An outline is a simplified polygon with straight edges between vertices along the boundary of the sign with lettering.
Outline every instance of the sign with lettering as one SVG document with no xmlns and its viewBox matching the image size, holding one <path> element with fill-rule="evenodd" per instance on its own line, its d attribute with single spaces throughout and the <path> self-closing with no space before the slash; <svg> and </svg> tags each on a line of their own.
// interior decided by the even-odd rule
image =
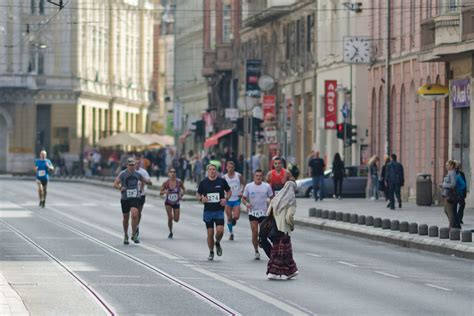
<svg viewBox="0 0 474 316">
<path fill-rule="evenodd" d="M 325 83 L 325 129 L 336 129 L 337 123 L 337 80 L 326 80 Z"/>
<path fill-rule="evenodd" d="M 451 103 L 454 108 L 470 107 L 471 99 L 471 85 L 470 78 L 466 78 L 468 79 L 451 80 L 450 87 L 450 95 Z"/>
</svg>

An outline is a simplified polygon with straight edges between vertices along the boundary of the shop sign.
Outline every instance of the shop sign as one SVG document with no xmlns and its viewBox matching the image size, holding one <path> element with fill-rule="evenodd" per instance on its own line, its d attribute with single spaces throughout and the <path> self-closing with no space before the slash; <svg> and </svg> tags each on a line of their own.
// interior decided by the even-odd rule
<svg viewBox="0 0 474 316">
<path fill-rule="evenodd" d="M 470 78 L 466 79 L 452 80 L 451 79 L 450 90 L 451 103 L 454 108 L 470 107 L 471 99 L 471 87 Z"/>
</svg>

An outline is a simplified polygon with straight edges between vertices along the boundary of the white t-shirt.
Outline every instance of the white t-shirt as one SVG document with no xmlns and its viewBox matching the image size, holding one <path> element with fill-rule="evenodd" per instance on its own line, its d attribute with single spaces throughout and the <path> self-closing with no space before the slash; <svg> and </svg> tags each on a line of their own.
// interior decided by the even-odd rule
<svg viewBox="0 0 474 316">
<path fill-rule="evenodd" d="M 140 174 L 146 181 L 150 181 L 151 180 L 150 176 L 146 170 L 142 168 L 139 168 L 139 169 L 135 171 Z M 147 187 L 146 183 L 143 190 L 143 192 L 141 192 L 141 196 L 145 196 Z"/>
<path fill-rule="evenodd" d="M 231 179 L 226 173 L 223 178 L 227 181 L 228 184 L 231 189 L 232 194 L 230 198 L 229 197 L 229 201 L 235 201 L 239 200 L 239 195 L 241 192 L 241 187 L 242 185 L 240 181 L 240 173 L 236 172 L 235 171 L 233 179 L 232 177 Z"/>
<path fill-rule="evenodd" d="M 259 217 L 266 216 L 267 206 L 267 199 L 273 196 L 273 192 L 271 187 L 267 182 L 263 182 L 259 185 L 255 184 L 255 182 L 251 182 L 245 186 L 243 196 L 250 202 L 251 206 L 251 210 L 248 214 L 255 217 Z"/>
</svg>

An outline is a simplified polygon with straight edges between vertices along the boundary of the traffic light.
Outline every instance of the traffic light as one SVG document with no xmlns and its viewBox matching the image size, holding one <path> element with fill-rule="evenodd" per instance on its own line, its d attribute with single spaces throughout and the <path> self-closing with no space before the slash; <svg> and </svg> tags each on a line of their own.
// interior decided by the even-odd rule
<svg viewBox="0 0 474 316">
<path fill-rule="evenodd" d="M 336 125 L 337 131 L 337 138 L 342 140 L 345 141 L 345 146 L 349 146 L 353 143 L 357 142 L 356 138 L 357 134 L 357 125 L 353 125 L 348 123 L 340 123 Z"/>
<path fill-rule="evenodd" d="M 356 140 L 357 132 L 357 125 L 351 125 L 349 124 L 348 134 L 346 139 L 348 139 L 350 140 L 350 144 L 355 143 L 357 143 L 357 138 Z"/>
<path fill-rule="evenodd" d="M 344 139 L 344 124 L 347 124 L 345 123 L 340 123 L 336 125 L 337 129 L 337 138 L 340 139 Z"/>
</svg>

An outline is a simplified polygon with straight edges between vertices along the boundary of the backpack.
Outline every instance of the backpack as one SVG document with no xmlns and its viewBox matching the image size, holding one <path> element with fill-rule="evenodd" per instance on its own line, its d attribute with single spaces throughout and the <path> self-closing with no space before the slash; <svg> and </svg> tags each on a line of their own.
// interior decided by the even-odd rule
<svg viewBox="0 0 474 316">
<path fill-rule="evenodd" d="M 456 177 L 456 190 L 458 193 L 458 194 L 462 196 L 464 191 L 466 188 L 466 184 L 464 180 L 460 174 L 459 173 Z"/>
</svg>

